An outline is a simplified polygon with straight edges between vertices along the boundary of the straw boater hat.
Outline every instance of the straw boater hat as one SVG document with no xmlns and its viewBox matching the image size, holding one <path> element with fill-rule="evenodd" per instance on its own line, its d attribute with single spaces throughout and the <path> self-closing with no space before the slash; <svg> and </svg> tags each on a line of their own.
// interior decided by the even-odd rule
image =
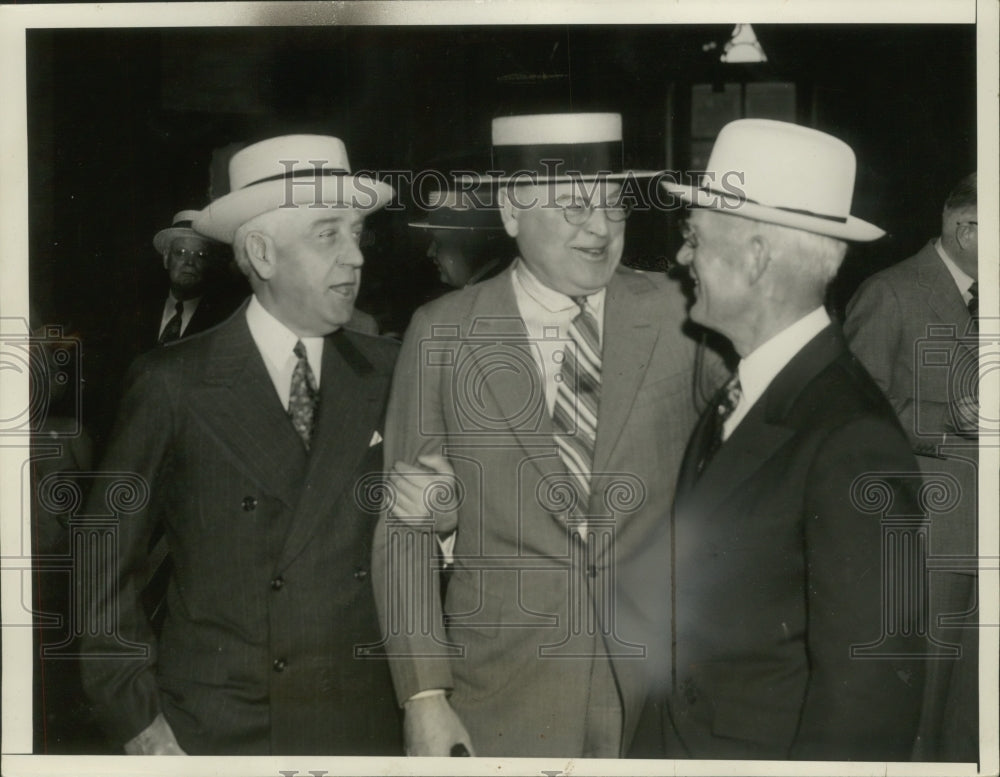
<svg viewBox="0 0 1000 777">
<path fill-rule="evenodd" d="M 180 237 L 193 237 L 203 240 L 207 239 L 205 235 L 196 232 L 192 227 L 193 220 L 200 212 L 196 210 L 181 210 L 173 216 L 172 226 L 157 232 L 153 239 L 153 245 L 158 254 L 163 255 L 167 253 L 173 240 Z"/>
<path fill-rule="evenodd" d="M 503 225 L 490 191 L 472 192 L 459 191 L 431 191 L 428 197 L 428 216 L 426 220 L 408 223 L 411 228 L 425 229 L 467 231 L 486 231 L 503 230 Z"/>
<path fill-rule="evenodd" d="M 712 149 L 705 176 L 698 187 L 661 181 L 665 189 L 691 205 L 851 241 L 870 241 L 882 237 L 886 232 L 874 225 L 850 215 L 856 168 L 855 153 L 845 142 L 822 132 L 790 123 L 758 119 L 745 119 L 732 122 L 722 128 Z"/>
<path fill-rule="evenodd" d="M 652 177 L 656 172 L 625 170 L 622 134 L 622 119 L 619 113 L 564 113 L 527 115 L 497 118 L 492 121 L 492 171 L 499 174 L 482 180 L 509 184 L 582 180 L 619 180 L 630 177 Z"/>
<path fill-rule="evenodd" d="M 194 227 L 198 232 L 226 243 L 232 243 L 237 229 L 245 222 L 263 213 L 285 207 L 304 207 L 317 205 L 350 207 L 362 211 L 374 211 L 386 205 L 393 196 L 392 186 L 368 177 L 352 175 L 344 143 L 336 137 L 315 135 L 290 135 L 272 138 L 253 144 L 234 154 L 229 164 L 230 192 L 211 203 L 194 218 Z"/>
</svg>

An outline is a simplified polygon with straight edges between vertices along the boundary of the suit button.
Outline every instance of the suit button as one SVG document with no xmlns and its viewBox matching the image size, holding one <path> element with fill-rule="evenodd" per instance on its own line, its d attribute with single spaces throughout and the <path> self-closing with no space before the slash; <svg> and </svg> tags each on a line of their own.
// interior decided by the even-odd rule
<svg viewBox="0 0 1000 777">
<path fill-rule="evenodd" d="M 283 576 L 279 576 L 270 581 L 270 585 L 272 589 L 276 591 L 281 589 L 284 584 Z"/>
<path fill-rule="evenodd" d="M 354 578 L 359 581 L 365 580 L 368 576 L 368 571 L 362 568 L 358 568 L 354 573 Z"/>
<path fill-rule="evenodd" d="M 281 672 L 285 669 L 286 665 L 286 660 L 282 658 L 278 658 L 274 660 L 272 665 L 275 672 Z"/>
<path fill-rule="evenodd" d="M 247 512 L 253 511 L 257 505 L 257 501 L 254 497 L 250 496 L 245 496 L 242 501 L 242 509 Z"/>
<path fill-rule="evenodd" d="M 588 566 L 587 573 L 589 577 L 593 578 L 597 576 L 597 569 L 595 565 Z"/>
</svg>

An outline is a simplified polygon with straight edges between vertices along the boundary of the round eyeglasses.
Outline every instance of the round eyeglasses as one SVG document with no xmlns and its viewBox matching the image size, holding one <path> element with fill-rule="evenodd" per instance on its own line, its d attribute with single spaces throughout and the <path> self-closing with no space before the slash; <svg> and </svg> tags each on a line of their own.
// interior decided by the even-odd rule
<svg viewBox="0 0 1000 777">
<path fill-rule="evenodd" d="M 557 200 L 556 204 L 562 211 L 565 219 L 571 226 L 580 226 L 586 223 L 596 210 L 600 210 L 610 222 L 617 223 L 625 221 L 631 213 L 631 205 L 622 200 L 599 204 L 592 204 L 576 198 L 564 201 Z"/>
</svg>

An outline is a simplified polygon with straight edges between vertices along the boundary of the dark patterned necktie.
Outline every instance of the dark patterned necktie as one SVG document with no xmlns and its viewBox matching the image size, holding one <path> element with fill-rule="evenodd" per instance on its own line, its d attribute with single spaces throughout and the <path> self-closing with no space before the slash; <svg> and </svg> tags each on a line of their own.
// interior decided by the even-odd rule
<svg viewBox="0 0 1000 777">
<path fill-rule="evenodd" d="M 183 302 L 178 301 L 175 306 L 175 313 L 169 320 L 163 330 L 157 342 L 161 345 L 180 339 L 181 335 L 184 306 Z"/>
<path fill-rule="evenodd" d="M 307 452 L 310 447 L 311 437 L 314 427 L 319 400 L 318 390 L 314 374 L 309 364 L 303 343 L 299 339 L 292 350 L 298 359 L 292 375 L 290 388 L 288 414 L 296 431 L 302 440 Z"/>
<path fill-rule="evenodd" d="M 733 375 L 720 391 L 715 406 L 713 432 L 708 446 L 699 461 L 697 472 L 701 473 L 721 446 L 723 441 L 723 428 L 725 423 L 734 413 L 742 397 L 742 389 L 738 374 Z"/>
<path fill-rule="evenodd" d="M 563 351 L 563 361 L 557 381 L 556 398 L 553 411 L 553 421 L 556 432 L 555 438 L 561 459 L 576 485 L 579 497 L 578 505 L 586 511 L 589 501 L 601 384 L 601 345 L 596 319 L 586 309 L 586 297 L 573 298 L 581 310 L 570 323 L 569 334 L 574 346 Z"/>
<path fill-rule="evenodd" d="M 979 328 L 979 313 L 978 290 L 978 282 L 974 281 L 970 286 L 968 290 L 970 298 L 967 304 L 968 310 L 972 320 L 970 330 L 972 334 L 978 334 Z"/>
</svg>

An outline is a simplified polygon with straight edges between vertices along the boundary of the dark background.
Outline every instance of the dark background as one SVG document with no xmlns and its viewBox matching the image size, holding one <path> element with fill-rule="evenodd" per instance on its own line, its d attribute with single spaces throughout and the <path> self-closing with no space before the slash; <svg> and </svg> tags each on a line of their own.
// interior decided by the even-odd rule
<svg viewBox="0 0 1000 777">
<path fill-rule="evenodd" d="M 721 65 L 718 55 L 733 26 L 567 26 L 524 27 L 309 27 L 28 30 L 28 118 L 30 169 L 30 291 L 35 323 L 62 323 L 83 337 L 87 395 L 101 391 L 103 353 L 113 346 L 115 311 L 139 298 L 149 284 L 164 284 L 163 269 L 150 240 L 182 208 L 200 208 L 209 201 L 213 151 L 273 135 L 303 131 L 337 135 L 346 142 L 353 167 L 378 171 L 489 166 L 490 118 L 504 114 L 567 110 L 612 110 L 624 116 L 626 164 L 684 171 L 691 160 L 691 85 L 783 80 L 795 84 L 798 121 L 843 138 L 856 150 L 859 162 L 853 213 L 889 230 L 886 239 L 852 248 L 831 298 L 840 309 L 863 276 L 914 253 L 937 231 L 942 198 L 956 181 L 975 167 L 975 27 L 968 25 L 754 25 L 769 62 L 759 65 Z M 435 273 L 424 255 L 427 237 L 405 227 L 413 209 L 369 218 L 375 240 L 369 247 L 360 307 L 377 314 L 385 329 L 402 331 L 413 308 L 435 287 Z M 636 213 L 630 222 L 625 262 L 660 270 L 677 246 L 671 215 Z"/>
</svg>

